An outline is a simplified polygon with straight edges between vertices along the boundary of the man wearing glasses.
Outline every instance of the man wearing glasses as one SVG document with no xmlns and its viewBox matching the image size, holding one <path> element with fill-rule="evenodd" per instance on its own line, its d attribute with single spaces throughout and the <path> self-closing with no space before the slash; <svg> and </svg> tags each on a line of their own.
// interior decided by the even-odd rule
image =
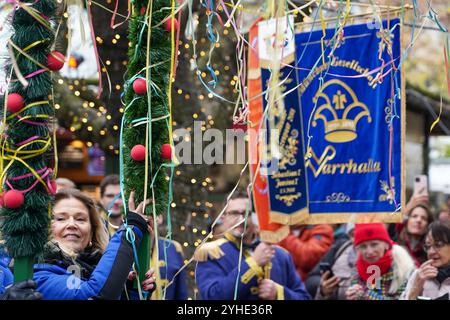
<svg viewBox="0 0 450 320">
<path fill-rule="evenodd" d="M 196 279 L 200 292 L 201 298 L 205 300 L 255 300 L 259 299 L 266 300 L 309 300 L 310 297 L 296 271 L 291 257 L 287 251 L 278 246 L 259 241 L 259 233 L 256 216 L 251 209 L 251 205 L 246 193 L 236 192 L 229 201 L 222 220 L 226 230 L 220 239 L 204 244 L 196 250 L 194 257 L 198 263 L 196 270 Z"/>
</svg>

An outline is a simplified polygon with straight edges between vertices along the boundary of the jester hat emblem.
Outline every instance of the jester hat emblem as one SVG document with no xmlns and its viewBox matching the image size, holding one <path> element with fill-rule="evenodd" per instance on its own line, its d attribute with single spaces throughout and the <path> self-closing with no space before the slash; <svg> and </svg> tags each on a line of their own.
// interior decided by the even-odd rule
<svg viewBox="0 0 450 320">
<path fill-rule="evenodd" d="M 335 79 L 326 82 L 313 98 L 313 103 L 317 104 L 317 109 L 313 117 L 312 126 L 316 128 L 318 119 L 323 121 L 325 128 L 325 139 L 330 142 L 337 143 L 342 143 L 349 142 L 357 138 L 357 123 L 362 117 L 366 117 L 369 124 L 372 120 L 369 110 L 366 105 L 361 102 L 351 88 L 343 82 Z"/>
</svg>

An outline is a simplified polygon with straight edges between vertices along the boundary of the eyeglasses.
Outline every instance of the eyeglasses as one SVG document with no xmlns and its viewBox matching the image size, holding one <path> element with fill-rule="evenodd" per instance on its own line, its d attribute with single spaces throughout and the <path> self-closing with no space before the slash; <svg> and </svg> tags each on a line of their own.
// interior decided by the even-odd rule
<svg viewBox="0 0 450 320">
<path fill-rule="evenodd" d="M 441 241 L 439 241 L 435 243 L 431 245 L 432 244 L 426 244 L 423 246 L 425 251 L 428 252 L 429 252 L 432 247 L 435 251 L 438 251 L 448 244 Z"/>
<path fill-rule="evenodd" d="M 245 213 L 245 211 L 241 211 L 234 210 L 226 212 L 227 215 L 231 215 L 235 216 L 239 215 L 240 216 L 245 216 L 246 211 Z"/>
</svg>

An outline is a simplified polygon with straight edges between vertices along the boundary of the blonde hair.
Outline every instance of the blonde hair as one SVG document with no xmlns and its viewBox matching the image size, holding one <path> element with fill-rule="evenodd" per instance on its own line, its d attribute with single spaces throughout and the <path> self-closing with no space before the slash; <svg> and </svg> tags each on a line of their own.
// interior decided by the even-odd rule
<svg viewBox="0 0 450 320">
<path fill-rule="evenodd" d="M 407 250 L 400 246 L 396 244 L 392 245 L 393 272 L 394 278 L 389 289 L 389 293 L 393 294 L 399 290 L 402 285 L 406 282 L 415 270 L 416 266 L 413 260 Z"/>
<path fill-rule="evenodd" d="M 95 202 L 90 198 L 79 190 L 77 189 L 64 189 L 57 192 L 55 196 L 54 204 L 55 204 L 62 200 L 72 198 L 78 200 L 84 204 L 88 210 L 90 220 L 92 236 L 92 247 L 99 250 L 102 254 L 105 250 L 109 241 L 108 233 L 100 215 L 96 208 Z"/>
</svg>

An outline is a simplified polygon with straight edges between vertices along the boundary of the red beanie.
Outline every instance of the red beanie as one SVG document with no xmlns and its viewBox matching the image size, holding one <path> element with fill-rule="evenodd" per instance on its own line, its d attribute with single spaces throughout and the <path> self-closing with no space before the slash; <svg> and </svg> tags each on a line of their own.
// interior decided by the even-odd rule
<svg viewBox="0 0 450 320">
<path fill-rule="evenodd" d="M 373 223 L 371 224 L 356 224 L 354 234 L 354 246 L 358 245 L 363 242 L 373 240 L 379 240 L 384 241 L 388 243 L 392 246 L 393 242 L 390 238 L 384 224 L 380 223 Z"/>
</svg>

